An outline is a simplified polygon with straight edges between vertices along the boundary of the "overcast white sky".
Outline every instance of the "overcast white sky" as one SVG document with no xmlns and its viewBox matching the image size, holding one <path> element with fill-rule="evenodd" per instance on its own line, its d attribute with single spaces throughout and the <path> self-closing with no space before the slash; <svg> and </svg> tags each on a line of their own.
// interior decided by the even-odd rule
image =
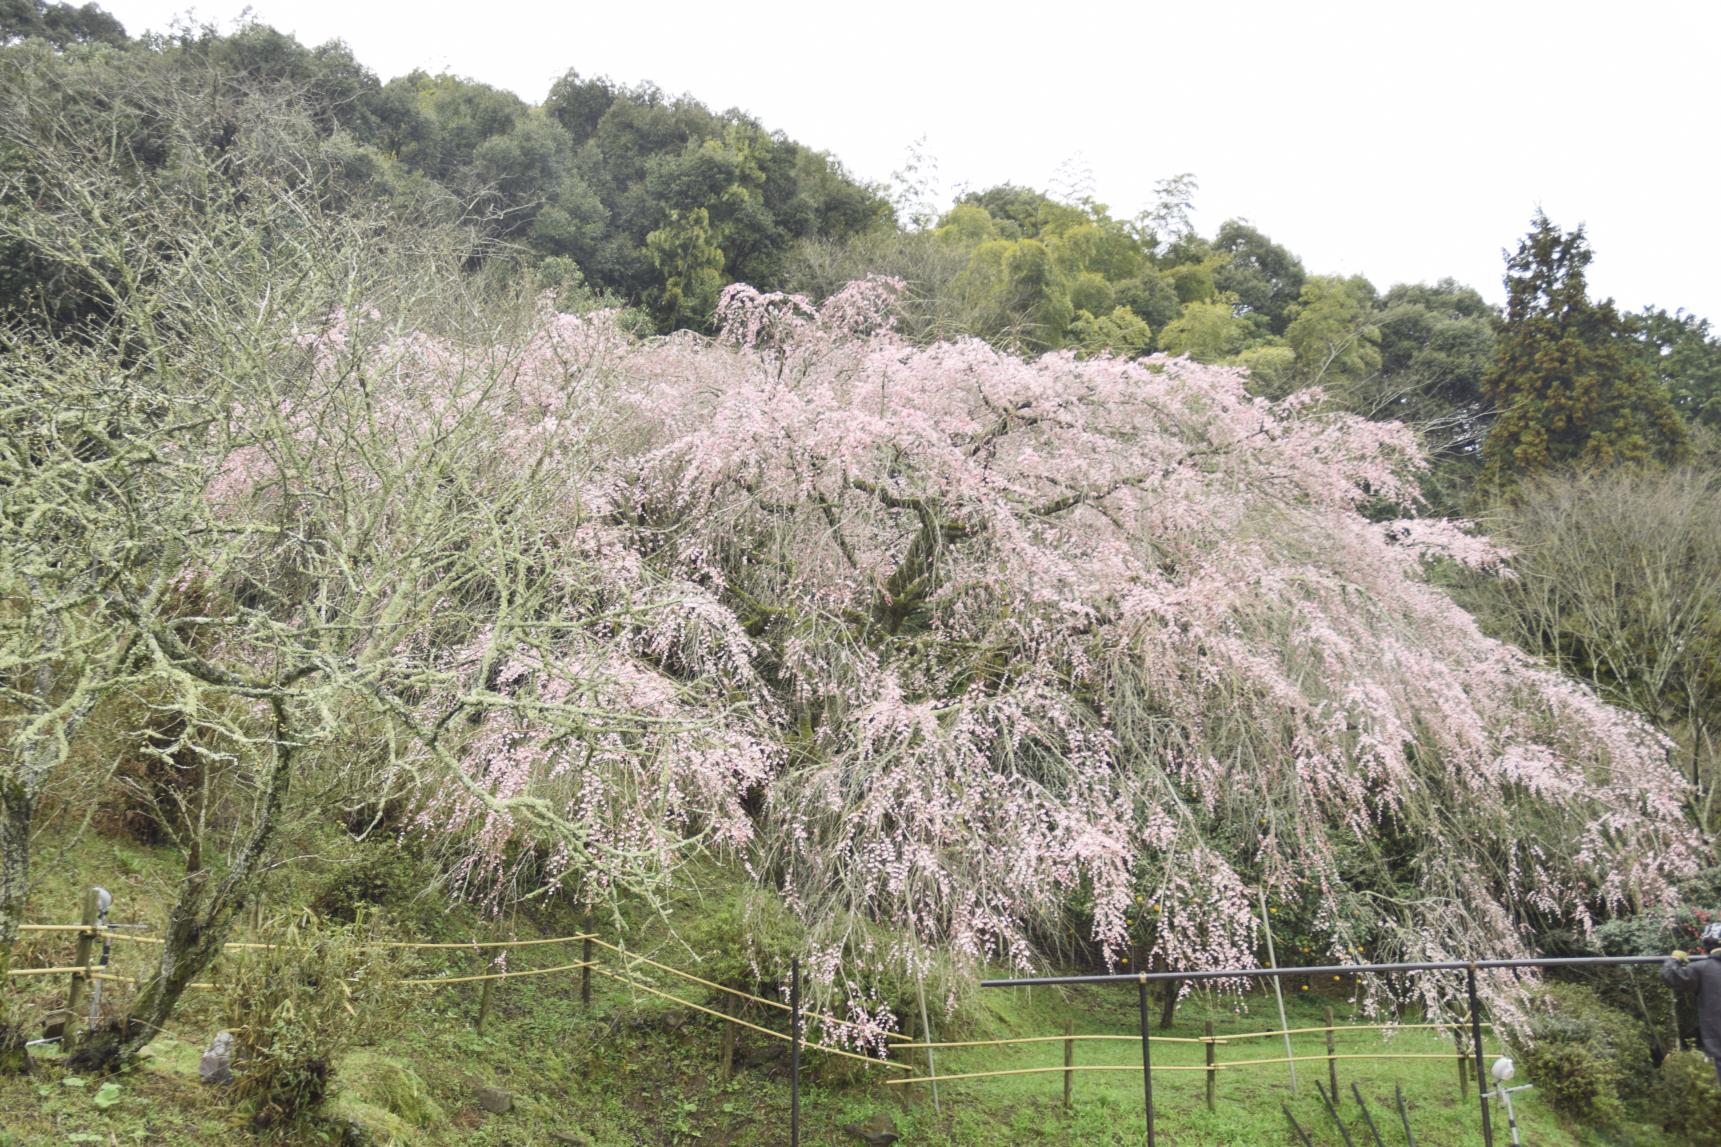
<svg viewBox="0 0 1721 1147">
<path fill-rule="evenodd" d="M 1538 204 L 1562 227 L 1586 222 L 1595 252 L 1591 288 L 1631 309 L 1649 303 L 1721 319 L 1721 251 L 1716 134 L 1721 106 L 1721 3 L 1711 0 L 1611 2 L 1254 0 L 1013 5 L 890 0 L 721 3 L 506 0 L 254 0 L 254 15 L 311 45 L 339 37 L 383 79 L 420 67 L 487 81 L 537 103 L 565 69 L 691 94 L 717 110 L 737 106 L 801 142 L 836 154 L 856 176 L 884 182 L 922 135 L 946 183 L 978 189 L 1005 181 L 1044 188 L 1072 156 L 1086 162 L 1096 197 L 1126 217 L 1150 202 L 1154 181 L 1185 170 L 1199 175 L 1196 223 L 1207 235 L 1229 216 L 1245 216 L 1320 273 L 1366 273 L 1379 286 L 1451 275 L 1500 300 L 1501 249 L 1516 242 Z M 187 10 L 184 0 L 99 0 L 134 33 L 166 27 Z M 236 0 L 202 0 L 196 19 L 226 26 L 247 6 Z"/>
</svg>

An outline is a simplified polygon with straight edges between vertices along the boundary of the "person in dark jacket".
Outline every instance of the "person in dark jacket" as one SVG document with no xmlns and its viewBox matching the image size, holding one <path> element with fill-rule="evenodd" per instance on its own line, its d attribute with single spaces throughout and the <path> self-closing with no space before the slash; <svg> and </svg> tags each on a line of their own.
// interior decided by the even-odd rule
<svg viewBox="0 0 1721 1147">
<path fill-rule="evenodd" d="M 1661 970 L 1661 977 L 1666 984 L 1677 991 L 1695 994 L 1698 1012 L 1700 1045 L 1716 1067 L 1718 1082 L 1721 1082 L 1721 921 L 1709 924 L 1703 931 L 1699 944 L 1708 954 L 1708 958 L 1692 964 L 1688 954 L 1682 951 L 1674 951 Z"/>
</svg>

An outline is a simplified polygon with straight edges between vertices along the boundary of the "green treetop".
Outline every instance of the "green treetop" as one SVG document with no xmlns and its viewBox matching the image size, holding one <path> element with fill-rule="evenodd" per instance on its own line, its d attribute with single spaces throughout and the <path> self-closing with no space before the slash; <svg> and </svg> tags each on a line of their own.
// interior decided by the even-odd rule
<svg viewBox="0 0 1721 1147">
<path fill-rule="evenodd" d="M 1611 301 L 1590 302 L 1584 272 L 1592 257 L 1581 226 L 1565 234 L 1538 211 L 1529 234 L 1507 260 L 1507 316 L 1494 365 L 1481 382 L 1485 398 L 1498 412 L 1484 445 L 1484 483 L 1497 489 L 1509 486 L 1525 475 L 1565 467 L 1598 470 L 1622 463 L 1676 460 L 1686 449 L 1686 431 L 1664 385 L 1650 374 Z"/>
</svg>

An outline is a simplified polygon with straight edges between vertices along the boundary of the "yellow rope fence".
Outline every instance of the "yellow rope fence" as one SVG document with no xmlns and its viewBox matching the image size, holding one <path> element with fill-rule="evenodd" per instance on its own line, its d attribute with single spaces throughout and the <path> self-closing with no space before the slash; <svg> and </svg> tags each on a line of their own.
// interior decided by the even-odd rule
<svg viewBox="0 0 1721 1147">
<path fill-rule="evenodd" d="M 453 942 L 377 942 L 366 947 L 400 950 L 478 951 L 588 942 L 628 961 L 623 971 L 611 971 L 595 961 L 582 961 L 546 968 L 452 976 L 403 978 L 391 983 L 416 986 L 434 986 L 540 976 L 588 969 L 633 989 L 774 1039 L 789 1042 L 789 1035 L 691 1001 L 647 983 L 632 973 L 640 964 L 732 997 L 790 1013 L 790 1005 L 725 985 L 660 962 L 585 932 L 566 936 L 518 940 Z M 1468 1021 L 1456 1020 L 1449 1024 L 1423 1023 L 1354 1024 L 1267 1030 L 1201 1037 L 1150 1036 L 1149 1044 L 1222 1045 L 1244 1040 L 1302 1035 L 1425 1030 L 1450 1030 Z M 1339 1053 L 1333 1052 L 1192 1064 L 1152 1064 L 1153 1072 L 1218 1072 L 1240 1068 L 1290 1063 L 1347 1060 L 1453 1060 L 1453 1053 Z M 1139 1042 L 1139 1036 L 1104 1033 L 1056 1035 L 968 1041 L 915 1041 L 894 1033 L 884 1033 L 895 1051 L 965 1049 L 1053 1043 L 1096 1042 Z M 1141 1064 L 1071 1064 L 938 1074 L 884 1080 L 887 1084 L 898 1085 L 1024 1075 L 1087 1072 L 1141 1072 Z M 165 944 L 163 938 L 80 924 L 21 924 L 20 932 L 79 934 L 146 945 Z M 7 969 L 8 977 L 75 974 L 93 980 L 133 985 L 144 982 L 138 978 L 114 974 L 94 965 Z M 912 1066 L 805 1040 L 803 1048 L 898 1071 L 913 1071 Z M 282 946 L 276 943 L 232 942 L 222 945 L 225 950 L 270 950 Z M 806 1017 L 828 1025 L 853 1028 L 861 1025 L 821 1013 L 802 1013 Z M 220 986 L 210 982 L 193 982 L 188 989 L 211 990 Z"/>
<path fill-rule="evenodd" d="M 592 934 L 580 933 L 561 937 L 500 941 L 445 942 L 378 942 L 364 947 L 415 950 L 472 950 L 526 947 L 574 942 L 591 939 L 596 943 L 602 943 Z M 74 932 L 87 934 L 100 938 L 143 944 L 166 944 L 162 937 L 140 935 L 128 930 L 118 930 L 80 925 L 23 924 L 18 927 L 24 932 Z M 281 944 L 245 942 L 227 942 L 222 950 L 272 950 Z"/>
<path fill-rule="evenodd" d="M 1151 1064 L 1153 1072 L 1203 1072 L 1211 1074 L 1238 1068 L 1302 1062 L 1332 1062 L 1342 1060 L 1455 1060 L 1453 1052 L 1427 1053 L 1377 1053 L 1331 1052 L 1193 1064 Z M 1149 1036 L 1149 1044 L 1225 1045 L 1235 1041 L 1293 1035 L 1328 1034 L 1335 1036 L 1364 1032 L 1393 1032 L 1409 1030 L 1453 1030 L 1460 1026 L 1457 1021 L 1447 1024 L 1355 1024 L 1269 1030 L 1203 1037 Z M 1036 1074 L 1067 1074 L 1086 1071 L 1141 1073 L 1142 1064 L 1069 1064 L 972 1072 L 940 1073 L 884 1080 L 887 1085 L 897 1085 Z M 1116 1041 L 1140 1044 L 1140 1035 L 1066 1033 L 1062 1035 L 987 1040 L 897 1044 L 896 1050 L 997 1047 L 1030 1044 L 1056 1043 L 1071 1044 L 1081 1041 Z M 1498 1049 L 1484 1054 L 1500 1054 Z M 1480 1025 L 1492 1029 L 1492 1023 Z"/>
<path fill-rule="evenodd" d="M 759 996 L 705 979 L 677 968 L 654 961 L 644 956 L 594 937 L 593 944 L 613 952 L 632 962 L 641 963 L 717 991 L 723 992 L 732 996 L 787 1012 L 791 1010 L 787 1004 Z M 863 1026 L 852 1021 L 842 1020 L 828 1014 L 803 1012 L 804 1015 L 830 1025 L 853 1028 Z M 894 1033 L 884 1033 L 884 1038 L 902 1047 L 927 1045 L 913 1045 L 906 1042 L 908 1038 Z"/>
<path fill-rule="evenodd" d="M 786 1042 L 791 1039 L 790 1035 L 772 1030 L 691 1002 L 620 973 L 610 971 L 598 966 L 593 969 L 600 974 L 632 987 L 694 1010 Z M 872 1066 L 889 1068 L 895 1070 L 913 1070 L 908 1065 L 858 1054 L 816 1042 L 802 1041 L 801 1046 L 805 1049 L 859 1061 Z"/>
<path fill-rule="evenodd" d="M 1139 1044 L 1141 1037 L 1134 1035 L 1104 1034 L 1071 1034 L 1053 1036 L 1013 1038 L 998 1040 L 933 1042 L 919 1043 L 902 1043 L 895 1046 L 904 1050 L 930 1048 L 934 1049 L 1003 1046 L 1021 1044 L 1080 1041 L 1126 1041 Z M 1217 1037 L 1210 1041 L 1201 1037 L 1175 1037 L 1151 1036 L 1152 1043 L 1187 1044 L 1226 1043 L 1226 1039 Z"/>
<path fill-rule="evenodd" d="M 364 946 L 373 949 L 414 950 L 483 950 L 559 944 L 597 939 L 587 932 L 568 936 L 511 941 L 436 942 L 379 942 Z M 583 969 L 594 965 L 583 961 L 554 967 L 446 977 L 404 978 L 388 982 L 400 985 L 432 985 L 466 983 L 528 977 Z M 105 970 L 100 964 L 8 969 L 5 975 L 12 977 L 65 974 L 80 975 L 87 979 L 135 986 L 145 981 L 137 977 L 122 976 Z M 165 944 L 161 937 L 140 936 L 130 932 L 81 925 L 23 924 L 19 931 L 42 933 L 74 933 L 146 944 Z M 222 945 L 222 950 L 273 950 L 283 945 L 275 943 L 230 942 Z M 212 990 L 220 986 L 211 982 L 193 982 L 186 985 L 187 989 Z"/>
<path fill-rule="evenodd" d="M 729 995 L 786 1012 L 792 1010 L 786 1004 L 714 982 L 599 939 L 589 932 L 566 936 L 513 941 L 433 942 L 379 942 L 366 947 L 411 950 L 478 950 L 515 948 L 588 941 L 634 963 L 648 966 Z M 608 971 L 595 962 L 582 961 L 549 968 L 442 977 L 406 978 L 390 982 L 402 985 L 438 985 L 493 981 L 589 969 L 629 986 L 748 1029 L 786 1041 L 789 1036 L 666 993 L 631 976 Z M 129 930 L 115 930 L 76 924 L 25 924 L 20 930 L 42 933 L 68 932 L 123 940 L 143 944 L 164 944 L 163 938 L 137 935 Z M 140 978 L 114 974 L 94 965 L 9 969 L 9 976 L 80 974 L 86 978 L 135 986 L 143 982 Z M 804 1041 L 803 1048 L 899 1070 L 912 1070 L 905 1065 L 850 1052 L 821 1043 Z M 221 950 L 272 950 L 282 945 L 269 943 L 229 942 Z M 820 1013 L 802 1013 L 808 1018 L 837 1027 L 860 1027 L 856 1023 Z M 192 982 L 187 989 L 212 990 L 220 986 L 211 982 Z M 886 1033 L 887 1040 L 902 1041 L 908 1037 Z"/>
<path fill-rule="evenodd" d="M 1141 1069 L 1140 1064 L 1100 1065 L 1074 1065 L 1065 1066 L 1007 1069 L 978 1072 L 940 1074 L 906 1078 L 887 1079 L 883 1081 L 886 1085 L 904 1085 L 931 1082 L 945 1082 L 955 1080 L 1033 1074 L 1095 1071 L 1128 1072 L 1140 1075 Z M 1200 1065 L 1156 1065 L 1152 1066 L 1155 1072 L 1168 1071 L 1208 1071 L 1207 1067 Z"/>
<path fill-rule="evenodd" d="M 395 985 L 438 985 L 524 978 L 578 970 L 596 965 L 591 963 L 577 962 L 543 969 L 531 969 L 448 977 L 407 978 L 386 981 Z M 68 974 L 80 974 L 89 979 L 135 986 L 145 981 L 141 978 L 121 975 L 101 970 L 101 965 L 13 969 L 6 974 L 13 976 Z M 187 989 L 214 990 L 220 986 L 215 982 L 193 982 L 186 985 Z"/>
</svg>

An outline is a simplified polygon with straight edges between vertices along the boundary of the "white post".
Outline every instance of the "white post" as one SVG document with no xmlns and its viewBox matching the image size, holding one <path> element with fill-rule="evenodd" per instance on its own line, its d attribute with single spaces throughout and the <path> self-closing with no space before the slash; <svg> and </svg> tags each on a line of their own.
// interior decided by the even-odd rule
<svg viewBox="0 0 1721 1147">
<path fill-rule="evenodd" d="M 918 1001 L 924 1042 L 928 1044 L 933 1042 L 932 1031 L 929 1025 L 924 993 L 924 973 L 917 979 Z M 929 1046 L 925 1048 L 928 1067 L 928 1073 L 931 1078 L 931 1090 L 936 1114 L 941 1114 L 936 1076 L 935 1062 L 933 1049 Z"/>
<path fill-rule="evenodd" d="M 1288 1021 L 1284 1004 L 1281 983 L 1282 977 L 1276 974 L 1272 978 L 1282 1030 L 1286 1032 L 1284 1040 L 1291 1085 L 1292 1095 L 1296 1094 L 1297 1081 L 1291 1039 L 1288 1033 Z M 1268 946 L 1269 966 L 1277 971 L 1277 964 L 1264 884 L 1258 889 L 1262 921 Z"/>
</svg>

